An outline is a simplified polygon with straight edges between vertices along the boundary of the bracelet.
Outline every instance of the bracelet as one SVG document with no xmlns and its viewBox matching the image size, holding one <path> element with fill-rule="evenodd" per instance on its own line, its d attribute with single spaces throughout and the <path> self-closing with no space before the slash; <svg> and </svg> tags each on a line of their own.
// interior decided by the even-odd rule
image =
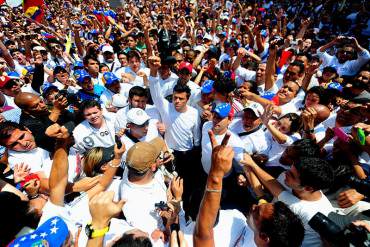
<svg viewBox="0 0 370 247">
<path fill-rule="evenodd" d="M 303 131 L 307 134 L 311 134 L 314 133 L 314 129 L 310 129 L 309 130 L 305 130 Z"/>
<path fill-rule="evenodd" d="M 206 188 L 205 192 L 216 193 L 222 193 L 222 190 L 212 189 L 210 189 L 206 187 Z"/>
<path fill-rule="evenodd" d="M 119 164 L 115 166 L 115 164 L 114 166 L 112 161 L 111 160 L 108 164 L 110 167 L 115 168 L 116 168 L 120 167 L 121 163 L 119 163 Z"/>
<path fill-rule="evenodd" d="M 28 195 L 28 199 L 30 200 L 35 199 L 39 197 L 39 194 L 38 194 L 31 196 L 32 195 Z"/>
</svg>

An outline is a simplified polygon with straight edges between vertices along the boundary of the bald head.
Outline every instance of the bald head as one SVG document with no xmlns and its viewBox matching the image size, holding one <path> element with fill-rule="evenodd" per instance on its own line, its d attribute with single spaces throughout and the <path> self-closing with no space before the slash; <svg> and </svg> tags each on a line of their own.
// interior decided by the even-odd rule
<svg viewBox="0 0 370 247">
<path fill-rule="evenodd" d="M 22 92 L 17 95 L 14 100 L 16 105 L 24 112 L 31 115 L 36 116 L 44 115 L 49 113 L 46 105 L 43 101 L 38 95 L 30 93 L 24 92 Z"/>
<path fill-rule="evenodd" d="M 329 116 L 330 114 L 330 110 L 327 106 L 319 104 L 316 104 L 311 107 L 317 112 L 317 115 L 315 119 L 315 125 L 317 125 L 322 122 L 326 120 Z"/>
<path fill-rule="evenodd" d="M 28 108 L 30 103 L 36 99 L 39 98 L 38 96 L 32 93 L 25 92 L 21 92 L 16 96 L 14 100 L 16 105 L 23 110 Z"/>
</svg>

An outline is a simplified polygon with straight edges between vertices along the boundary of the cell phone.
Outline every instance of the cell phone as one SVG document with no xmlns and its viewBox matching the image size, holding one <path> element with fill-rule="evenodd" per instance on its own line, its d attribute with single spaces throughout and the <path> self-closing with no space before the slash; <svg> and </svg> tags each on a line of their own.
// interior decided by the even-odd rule
<svg viewBox="0 0 370 247">
<path fill-rule="evenodd" d="M 241 97 L 241 94 L 238 88 L 237 88 L 233 90 L 233 93 L 235 97 Z"/>
<path fill-rule="evenodd" d="M 163 201 L 158 202 L 160 203 L 155 203 L 155 205 L 154 205 L 157 210 L 166 211 L 168 210 L 168 205 Z"/>
<path fill-rule="evenodd" d="M 357 136 L 359 141 L 362 146 L 364 146 L 366 142 L 366 135 L 363 129 L 359 128 L 357 128 Z"/>
<path fill-rule="evenodd" d="M 119 149 L 122 147 L 122 143 L 119 136 L 115 135 L 115 142 L 117 146 L 118 150 Z"/>
<path fill-rule="evenodd" d="M 342 128 L 336 127 L 333 128 L 333 129 L 335 136 L 341 140 L 348 143 L 349 142 L 349 138 L 348 134 L 344 132 Z"/>
</svg>

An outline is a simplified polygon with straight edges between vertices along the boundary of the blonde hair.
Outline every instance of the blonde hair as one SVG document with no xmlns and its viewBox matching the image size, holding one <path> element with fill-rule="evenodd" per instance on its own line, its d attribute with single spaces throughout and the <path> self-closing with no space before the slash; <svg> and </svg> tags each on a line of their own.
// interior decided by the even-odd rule
<svg viewBox="0 0 370 247">
<path fill-rule="evenodd" d="M 89 177 L 92 177 L 96 175 L 95 166 L 97 166 L 101 161 L 103 157 L 103 148 L 101 147 L 94 147 L 86 152 L 84 156 L 83 169 L 84 173 Z"/>
</svg>

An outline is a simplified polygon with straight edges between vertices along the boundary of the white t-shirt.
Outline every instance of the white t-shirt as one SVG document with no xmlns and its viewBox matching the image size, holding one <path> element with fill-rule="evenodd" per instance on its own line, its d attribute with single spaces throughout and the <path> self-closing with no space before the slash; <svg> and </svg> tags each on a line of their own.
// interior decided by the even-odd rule
<svg viewBox="0 0 370 247">
<path fill-rule="evenodd" d="M 236 78 L 235 79 L 238 87 L 241 86 L 244 81 L 248 81 L 250 80 L 255 81 L 256 72 L 251 70 L 249 70 L 240 66 L 236 69 L 235 74 Z"/>
<path fill-rule="evenodd" d="M 127 122 L 127 112 L 131 109 L 130 105 L 128 105 L 123 108 L 117 111 L 116 115 L 116 119 L 114 124 L 116 132 L 117 132 L 123 128 L 126 128 Z M 147 104 L 146 103 L 145 112 L 147 113 L 151 120 L 155 120 L 156 122 L 160 122 L 161 120 L 160 114 L 159 114 L 158 110 L 154 106 Z"/>
<path fill-rule="evenodd" d="M 239 136 L 239 135 L 239 134 L 243 134 L 245 131 L 243 127 L 243 120 L 239 118 L 233 121 L 229 127 L 230 131 L 238 135 L 241 140 L 243 141 L 245 147 L 246 148 L 244 149 L 251 153 L 248 154 L 261 153 L 265 153 L 269 146 L 267 141 L 265 137 L 265 133 L 264 128 L 262 125 L 256 130 L 255 131 L 245 135 Z"/>
<path fill-rule="evenodd" d="M 253 238 L 254 236 L 253 231 L 249 227 L 246 222 L 246 217 L 239 211 L 234 209 L 232 210 L 219 210 L 219 221 L 217 225 L 213 228 L 214 235 L 214 239 L 215 247 L 223 247 L 246 246 L 253 247 L 255 246 Z M 180 227 L 184 234 L 185 239 L 189 246 L 193 246 L 193 234 L 196 222 L 191 222 L 186 225 Z"/>
<path fill-rule="evenodd" d="M 169 148 L 179 151 L 186 151 L 190 150 L 195 146 L 200 146 L 200 119 L 198 111 L 194 108 L 190 106 L 187 106 L 187 110 L 184 112 L 177 112 L 173 104 L 168 102 L 162 95 L 158 77 L 153 77 L 149 77 L 150 92 L 154 103 L 160 113 L 162 120 L 166 127 L 165 140 Z"/>
<path fill-rule="evenodd" d="M 201 160 L 204 171 L 208 174 L 210 170 L 211 166 L 211 158 L 212 150 L 211 143 L 209 137 L 208 132 L 213 126 L 213 124 L 210 120 L 203 125 L 202 132 L 202 156 Z M 232 132 L 230 132 L 231 135 L 229 140 L 228 145 L 232 147 L 234 151 L 234 158 L 233 165 L 236 169 L 241 171 L 243 169 L 242 168 L 239 163 L 243 158 L 243 154 L 247 152 L 241 140 L 237 135 Z M 219 145 L 222 141 L 226 133 L 225 134 L 219 135 L 215 135 L 216 140 Z M 230 173 L 226 175 L 226 176 L 230 174 Z"/>
<path fill-rule="evenodd" d="M 294 141 L 301 139 L 301 137 L 299 133 L 294 133 L 293 135 L 287 136 L 287 140 L 284 144 L 280 144 L 276 141 L 273 138 L 272 134 L 268 131 L 265 132 L 267 142 L 269 143 L 269 147 L 265 153 L 264 154 L 268 155 L 269 158 L 267 164 L 266 162 L 266 166 L 280 166 L 284 168 L 289 168 L 282 165 L 279 161 L 280 157 L 288 146 L 292 145 Z"/>
<path fill-rule="evenodd" d="M 50 156 L 51 154 L 47 151 L 41 148 L 37 147 L 36 148 L 27 152 L 17 152 L 12 150 L 8 150 L 8 161 L 11 168 L 13 170 L 15 165 L 23 163 L 29 166 L 31 170 L 30 171 L 31 173 L 44 172 L 47 178 L 49 177 L 52 165 L 52 160 Z M 71 149 L 68 156 L 69 165 L 68 176 L 68 181 L 72 183 L 78 179 L 82 173 L 81 157 L 74 151 L 76 150 Z"/>
<path fill-rule="evenodd" d="M 130 74 L 134 79 L 129 83 L 135 86 L 139 86 L 144 87 L 144 82 L 143 77 L 138 76 L 130 67 L 124 67 L 117 69 L 114 73 L 117 77 L 121 79 L 122 78 L 122 74 Z M 138 72 L 143 71 L 144 73 L 146 72 L 142 69 L 141 68 Z"/>
<path fill-rule="evenodd" d="M 291 210 L 301 218 L 303 224 L 305 229 L 305 233 L 304 238 L 302 245 L 304 247 L 313 247 L 317 246 L 318 247 L 322 246 L 322 242 L 318 233 L 311 228 L 308 224 L 309 220 L 318 212 L 320 212 L 326 216 L 334 210 L 330 202 L 324 194 L 320 190 L 321 196 L 320 200 L 315 201 L 309 201 L 301 200 L 288 191 L 284 191 L 278 196 L 278 200 L 283 202 L 288 205 Z"/>
<path fill-rule="evenodd" d="M 188 81 L 186 85 L 190 88 L 191 92 L 191 94 L 187 104 L 194 107 L 200 100 L 201 98 L 201 90 L 200 86 L 192 81 Z M 166 97 L 173 94 L 173 90 L 176 84 L 177 84 L 177 80 L 173 80 L 164 84 L 161 83 L 162 94 L 164 92 L 166 93 L 162 95 L 165 97 Z"/>
<path fill-rule="evenodd" d="M 137 139 L 141 142 L 143 141 L 148 142 L 154 139 L 159 136 L 159 133 L 156 125 L 158 121 L 150 119 L 152 120 L 149 120 L 149 123 L 147 135 L 139 139 Z M 130 139 L 127 135 L 123 135 L 121 138 L 121 142 L 125 145 L 126 150 L 124 154 L 122 156 L 122 160 L 125 161 L 126 159 L 127 152 L 135 143 L 134 141 Z"/>
<path fill-rule="evenodd" d="M 136 228 L 137 228 L 150 234 L 156 229 L 163 229 L 163 223 L 161 218 L 155 208 L 155 203 L 158 203 L 162 201 L 167 202 L 166 190 L 167 190 L 162 172 L 159 169 L 155 174 L 151 182 L 147 184 L 143 185 L 134 184 L 128 180 L 128 171 L 125 169 L 120 189 L 120 199 L 123 199 L 127 201 L 122 209 L 128 223 Z"/>
<path fill-rule="evenodd" d="M 77 125 L 73 132 L 73 135 L 75 142 L 74 148 L 80 153 L 82 154 L 89 149 L 96 147 L 109 147 L 115 144 L 115 134 L 114 123 L 115 119 L 110 116 L 112 115 L 104 115 L 103 118 L 104 124 L 100 129 L 96 129 L 90 125 L 86 119 L 78 125 Z"/>
</svg>

